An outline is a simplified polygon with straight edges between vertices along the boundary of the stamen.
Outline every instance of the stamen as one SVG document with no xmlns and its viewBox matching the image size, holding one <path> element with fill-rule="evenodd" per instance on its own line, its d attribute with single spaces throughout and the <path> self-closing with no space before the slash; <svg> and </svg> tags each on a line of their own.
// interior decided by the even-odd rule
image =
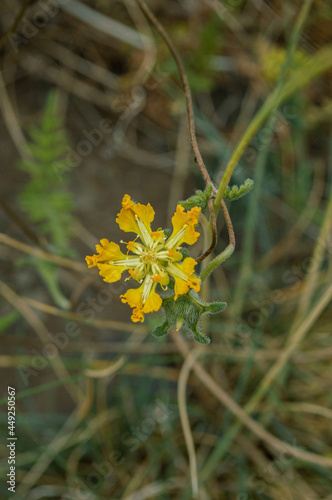
<svg viewBox="0 0 332 500">
<path fill-rule="evenodd" d="M 145 246 L 149 247 L 150 249 L 153 245 L 153 241 L 144 224 L 139 217 L 135 214 L 135 218 L 138 224 L 139 228 L 141 232 L 141 238 Z"/>
<path fill-rule="evenodd" d="M 154 275 L 160 274 L 160 275 L 164 274 L 163 271 L 159 265 L 155 263 L 152 263 L 152 270 Z"/>
<path fill-rule="evenodd" d="M 135 241 L 129 242 L 127 246 L 129 252 L 130 251 L 131 251 L 137 255 L 141 255 L 144 249 L 143 245 L 140 244 L 135 242 L 137 238 L 136 237 Z"/>
<path fill-rule="evenodd" d="M 144 263 L 141 261 L 139 261 L 139 263 L 137 267 L 137 272 L 143 272 L 144 268 Z"/>
<path fill-rule="evenodd" d="M 142 304 L 144 305 L 149 296 L 150 293 L 153 285 L 153 282 L 150 275 L 147 275 L 145 278 L 143 287 L 142 298 Z"/>
<path fill-rule="evenodd" d="M 117 261 L 109 261 L 109 264 L 113 265 L 126 266 L 131 268 L 139 265 L 140 263 L 140 259 L 133 256 L 128 256 L 126 259 Z"/>
<path fill-rule="evenodd" d="M 181 230 L 175 235 L 167 241 L 165 245 L 167 249 L 168 248 L 175 247 L 185 233 L 188 227 L 188 224 L 185 224 Z"/>
<path fill-rule="evenodd" d="M 162 260 L 169 259 L 171 258 L 168 250 L 164 250 L 166 251 L 157 252 L 157 258 Z"/>
<path fill-rule="evenodd" d="M 174 276 L 176 276 L 182 279 L 187 282 L 189 282 L 188 278 L 187 277 L 184 272 L 179 269 L 173 264 L 171 263 L 170 262 L 166 268 L 166 272 L 168 272 Z"/>
</svg>

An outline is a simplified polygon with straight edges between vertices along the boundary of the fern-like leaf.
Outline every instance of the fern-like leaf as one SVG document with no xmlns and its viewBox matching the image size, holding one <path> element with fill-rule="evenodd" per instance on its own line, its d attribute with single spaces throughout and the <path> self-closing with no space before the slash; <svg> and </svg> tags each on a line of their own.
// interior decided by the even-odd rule
<svg viewBox="0 0 332 500">
<path fill-rule="evenodd" d="M 232 201 L 237 200 L 245 195 L 251 191 L 254 185 L 254 181 L 253 180 L 248 178 L 245 181 L 241 186 L 233 185 L 232 187 L 228 186 L 226 188 L 224 196 L 227 200 Z"/>
<path fill-rule="evenodd" d="M 54 163 L 62 160 L 67 149 L 68 145 L 63 121 L 57 112 L 58 102 L 58 95 L 55 91 L 51 91 L 48 96 L 42 118 L 39 126 L 32 127 L 29 131 L 30 140 L 28 145 L 32 157 L 28 160 L 24 160 L 19 163 L 19 168 L 29 174 L 29 180 L 19 196 L 19 202 L 21 207 L 26 213 L 31 222 L 38 224 L 38 228 L 41 233 L 47 236 L 54 251 L 61 255 L 70 256 L 75 255 L 70 245 L 71 229 L 74 220 L 72 215 L 73 203 L 71 195 L 66 185 L 66 179 L 64 175 L 60 184 L 53 167 Z"/>
</svg>

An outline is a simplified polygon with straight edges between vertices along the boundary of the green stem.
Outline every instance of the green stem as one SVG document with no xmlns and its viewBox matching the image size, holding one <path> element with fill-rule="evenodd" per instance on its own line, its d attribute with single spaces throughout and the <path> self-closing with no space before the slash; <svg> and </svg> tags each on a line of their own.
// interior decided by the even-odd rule
<svg viewBox="0 0 332 500">
<path fill-rule="evenodd" d="M 298 71 L 293 76 L 285 85 L 284 81 L 287 69 L 291 63 L 294 51 L 312 4 L 314 0 L 307 0 L 303 5 L 292 32 L 285 60 L 275 90 L 257 113 L 239 142 L 229 162 L 224 175 L 219 186 L 215 202 L 215 211 L 217 212 L 230 178 L 243 152 L 251 140 L 265 121 L 275 110 L 278 106 L 295 92 L 306 85 L 315 76 L 323 72 L 331 66 L 331 47 L 321 51 Z M 263 180 L 267 154 L 267 147 L 259 155 L 258 169 L 255 175 L 255 192 L 258 187 L 250 203 L 248 218 L 249 223 L 245 230 L 244 257 L 240 278 L 236 293 L 236 298 L 233 313 L 237 314 L 241 313 L 245 287 L 250 275 L 253 250 L 254 223 L 259 205 L 259 195 Z M 215 469 L 227 452 L 243 425 L 237 420 L 219 441 L 204 465 L 199 478 L 201 482 L 206 481 L 213 473 Z M 270 377 L 265 377 L 245 408 L 248 414 L 252 413 L 259 402 L 265 395 L 272 382 L 280 373 L 282 366 L 276 363 L 269 372 Z"/>
<path fill-rule="evenodd" d="M 255 189 L 249 199 L 247 216 L 245 221 L 243 242 L 242 261 L 238 282 L 234 294 L 231 312 L 232 318 L 238 317 L 241 313 L 246 290 L 252 274 L 254 255 L 254 244 L 256 228 L 256 221 L 259 208 L 261 191 L 263 187 L 263 180 L 269 151 L 268 148 L 273 135 L 274 129 L 275 116 L 271 115 L 267 127 L 268 131 L 268 135 L 265 146 L 259 153 L 254 174 Z M 314 0 L 307 0 L 302 9 L 298 17 L 290 37 L 289 45 L 286 54 L 277 83 L 276 90 L 281 89 L 285 80 L 287 70 L 291 65 L 295 48 L 311 6 Z"/>
<path fill-rule="evenodd" d="M 235 247 L 235 246 L 230 244 L 217 257 L 212 260 L 202 272 L 200 276 L 202 283 L 212 271 L 227 259 L 233 254 Z"/>
<path fill-rule="evenodd" d="M 243 153 L 252 139 L 271 113 L 293 94 L 308 84 L 312 79 L 328 70 L 332 65 L 332 47 L 329 46 L 322 49 L 298 70 L 294 73 L 293 77 L 285 84 L 280 88 L 277 87 L 265 102 L 255 116 L 244 133 L 237 145 L 227 167 L 218 189 L 214 205 L 216 214 L 218 212 L 221 200 L 235 168 Z"/>
<path fill-rule="evenodd" d="M 259 210 L 260 196 L 263 185 L 264 175 L 268 153 L 268 148 L 273 132 L 273 128 L 274 116 L 269 122 L 267 143 L 261 151 L 258 157 L 253 179 L 255 180 L 254 189 L 249 198 L 247 215 L 245 220 L 243 242 L 243 246 L 241 254 L 241 266 L 238 280 L 232 301 L 231 310 L 231 316 L 235 319 L 240 315 L 243 307 L 243 303 L 247 288 L 252 273 L 254 254 L 254 244 L 255 240 L 257 215 Z"/>
</svg>

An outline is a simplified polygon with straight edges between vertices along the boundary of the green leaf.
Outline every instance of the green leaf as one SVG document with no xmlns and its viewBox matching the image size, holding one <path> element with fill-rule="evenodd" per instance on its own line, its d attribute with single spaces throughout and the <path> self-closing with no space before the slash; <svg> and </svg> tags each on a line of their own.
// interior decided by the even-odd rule
<svg viewBox="0 0 332 500">
<path fill-rule="evenodd" d="M 209 304 L 205 306 L 205 311 L 211 313 L 211 314 L 215 314 L 220 313 L 226 308 L 227 304 L 226 302 L 212 302 L 214 303 L 209 303 Z"/>
<path fill-rule="evenodd" d="M 225 308 L 227 304 L 223 302 L 207 303 L 203 301 L 197 293 L 191 291 L 186 294 L 181 295 L 174 301 L 174 295 L 163 299 L 162 307 L 164 308 L 166 318 L 163 323 L 153 330 L 153 335 L 156 337 L 161 337 L 167 334 L 167 333 L 171 327 L 177 327 L 177 329 L 183 326 L 190 331 L 196 341 L 202 344 L 208 344 L 212 341 L 201 331 L 200 324 L 201 317 L 207 314 L 216 314 L 222 312 Z"/>
<path fill-rule="evenodd" d="M 232 201 L 237 200 L 242 197 L 244 196 L 251 191 L 254 186 L 254 181 L 249 178 L 245 180 L 245 181 L 240 187 L 236 185 L 231 186 L 233 187 L 227 186 L 226 188 L 224 196 L 227 200 Z"/>
<path fill-rule="evenodd" d="M 28 160 L 20 161 L 18 167 L 28 173 L 30 177 L 19 195 L 19 202 L 22 209 L 33 223 L 38 224 L 38 231 L 47 237 L 53 250 L 62 256 L 73 257 L 73 252 L 70 242 L 74 220 L 72 213 L 74 207 L 71 194 L 67 186 L 68 170 L 62 171 L 60 177 L 55 175 L 54 165 L 63 162 L 68 147 L 67 136 L 62 118 L 58 113 L 58 93 L 52 90 L 47 98 L 43 115 L 39 124 L 34 126 L 29 130 L 30 140 L 28 145 L 32 157 Z"/>
<path fill-rule="evenodd" d="M 157 337 L 161 337 L 166 335 L 167 334 L 170 327 L 170 325 L 166 322 L 155 328 L 155 329 L 152 333 L 153 336 Z"/>
<path fill-rule="evenodd" d="M 204 192 L 200 190 L 196 190 L 195 194 L 187 199 L 180 202 L 180 203 L 186 210 L 191 209 L 194 207 L 201 207 L 203 211 L 207 206 L 208 200 L 211 196 L 212 192 L 212 185 L 208 185 L 204 191 Z"/>
<path fill-rule="evenodd" d="M 196 342 L 207 345 L 208 344 L 211 342 L 211 339 L 203 334 L 197 327 L 193 327 L 192 330 L 193 335 Z"/>
</svg>

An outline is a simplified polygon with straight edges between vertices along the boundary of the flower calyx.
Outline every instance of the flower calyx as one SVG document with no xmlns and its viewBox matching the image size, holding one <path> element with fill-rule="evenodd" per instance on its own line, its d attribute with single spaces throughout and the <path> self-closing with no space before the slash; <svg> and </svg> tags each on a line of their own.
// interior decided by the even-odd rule
<svg viewBox="0 0 332 500">
<path fill-rule="evenodd" d="M 212 314 L 216 314 L 221 312 L 226 308 L 227 304 L 226 302 L 218 302 L 206 303 L 202 301 L 198 294 L 190 290 L 188 293 L 178 297 L 176 301 L 171 297 L 163 298 L 162 306 L 165 312 L 165 319 L 163 323 L 155 328 L 152 334 L 156 337 L 161 337 L 167 334 L 170 328 L 174 327 L 178 331 L 183 327 L 187 328 L 192 333 L 193 337 L 198 343 L 205 344 L 209 344 L 212 340 L 201 331 L 200 322 L 201 318 L 205 315 Z"/>
</svg>

